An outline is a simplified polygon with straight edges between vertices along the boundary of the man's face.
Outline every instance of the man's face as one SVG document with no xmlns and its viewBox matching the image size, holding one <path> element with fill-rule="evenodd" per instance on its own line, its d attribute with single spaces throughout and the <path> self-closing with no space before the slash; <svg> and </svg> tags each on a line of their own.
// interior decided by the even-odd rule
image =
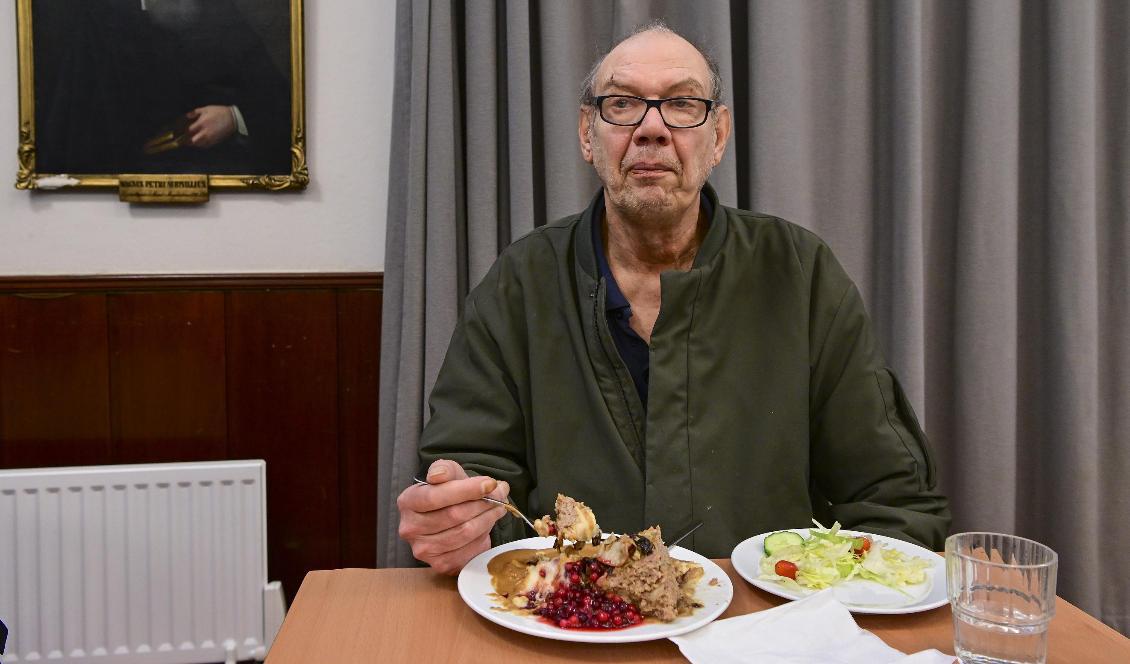
<svg viewBox="0 0 1130 664">
<path fill-rule="evenodd" d="M 680 212 L 695 204 L 700 191 L 712 169 L 721 159 L 730 131 L 729 109 L 716 106 L 717 110 L 700 127 L 675 129 L 667 128 L 656 109 L 649 109 L 641 124 L 634 126 L 618 126 L 604 122 L 592 107 L 581 107 L 579 128 L 582 156 L 593 165 L 603 183 L 610 205 L 627 214 L 661 215 Z M 595 95 L 624 94 L 648 98 L 683 96 L 710 98 L 710 74 L 705 60 L 691 44 L 674 34 L 661 32 L 644 32 L 623 42 L 606 57 L 598 72 L 594 89 Z"/>
</svg>

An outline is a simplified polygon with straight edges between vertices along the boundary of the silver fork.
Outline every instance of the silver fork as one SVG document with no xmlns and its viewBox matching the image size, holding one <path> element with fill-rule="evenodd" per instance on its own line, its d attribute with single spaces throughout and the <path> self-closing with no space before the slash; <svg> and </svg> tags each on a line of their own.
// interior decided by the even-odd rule
<svg viewBox="0 0 1130 664">
<path fill-rule="evenodd" d="M 531 521 L 514 505 L 508 500 L 504 502 L 484 496 L 481 500 L 501 506 L 512 515 L 524 521 L 530 528 L 536 532 L 536 529 Z M 416 485 L 428 485 L 429 483 L 416 477 L 412 477 Z"/>
</svg>

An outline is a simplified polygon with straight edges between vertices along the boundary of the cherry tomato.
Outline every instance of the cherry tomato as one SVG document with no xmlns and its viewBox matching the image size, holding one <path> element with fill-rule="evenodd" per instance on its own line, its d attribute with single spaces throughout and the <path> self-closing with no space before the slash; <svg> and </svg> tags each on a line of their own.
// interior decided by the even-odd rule
<svg viewBox="0 0 1130 664">
<path fill-rule="evenodd" d="M 857 556 L 861 556 L 865 553 L 870 550 L 872 542 L 871 542 L 870 538 L 864 537 L 854 538 L 855 547 L 853 549 L 853 554 Z"/>
<path fill-rule="evenodd" d="M 790 578 L 795 580 L 798 568 L 794 563 L 786 560 L 776 562 L 774 570 L 777 575 Z"/>
</svg>

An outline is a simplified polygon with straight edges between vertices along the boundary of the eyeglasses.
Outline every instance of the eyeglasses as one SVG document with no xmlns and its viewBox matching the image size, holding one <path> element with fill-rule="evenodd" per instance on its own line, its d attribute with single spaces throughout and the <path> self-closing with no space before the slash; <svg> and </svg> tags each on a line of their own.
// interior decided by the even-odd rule
<svg viewBox="0 0 1130 664">
<path fill-rule="evenodd" d="M 607 123 L 620 126 L 634 126 L 641 123 L 649 110 L 653 107 L 657 109 L 665 125 L 670 128 L 692 128 L 704 124 L 710 110 L 717 102 L 713 100 L 694 97 L 678 97 L 659 99 L 647 99 L 635 96 L 621 95 L 604 95 L 593 98 L 593 104 L 598 110 L 601 118 Z"/>
</svg>

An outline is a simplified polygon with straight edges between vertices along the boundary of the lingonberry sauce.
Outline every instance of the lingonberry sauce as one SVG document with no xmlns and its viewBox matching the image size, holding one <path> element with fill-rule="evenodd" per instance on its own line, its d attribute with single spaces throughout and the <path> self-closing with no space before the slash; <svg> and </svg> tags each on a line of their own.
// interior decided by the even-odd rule
<svg viewBox="0 0 1130 664">
<path fill-rule="evenodd" d="M 532 611 L 542 622 L 564 629 L 599 631 L 622 629 L 643 623 L 643 619 L 637 606 L 612 593 L 605 592 L 597 586 L 597 582 L 610 568 L 594 558 L 584 558 L 579 561 L 567 563 L 563 579 L 539 604 L 534 592 L 527 595 L 530 605 L 535 607 Z"/>
</svg>

